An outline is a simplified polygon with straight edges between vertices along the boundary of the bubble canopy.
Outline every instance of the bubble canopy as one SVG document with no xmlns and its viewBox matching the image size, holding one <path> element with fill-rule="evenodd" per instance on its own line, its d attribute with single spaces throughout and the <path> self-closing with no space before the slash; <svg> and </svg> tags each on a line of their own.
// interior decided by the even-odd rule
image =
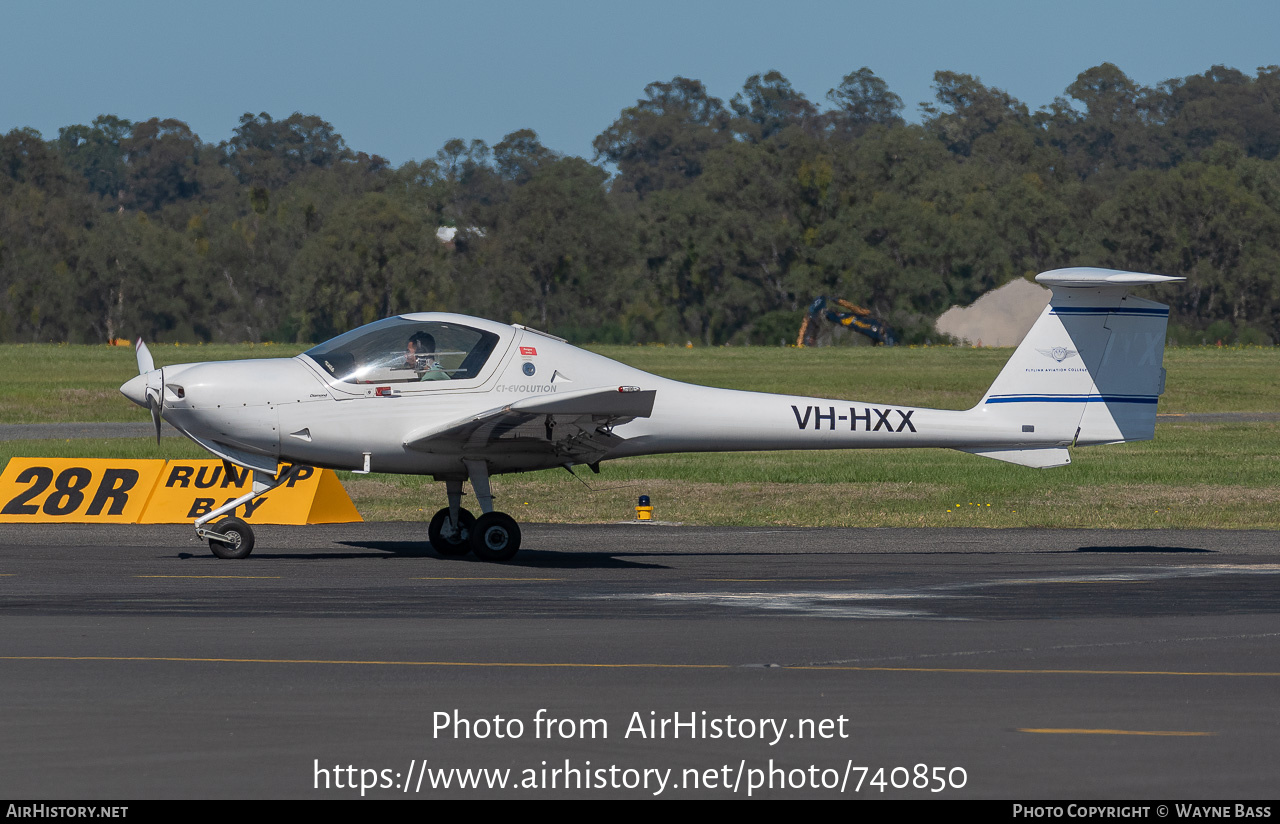
<svg viewBox="0 0 1280 824">
<path fill-rule="evenodd" d="M 499 341 L 499 336 L 489 331 L 454 322 L 394 317 L 368 324 L 327 341 L 305 352 L 335 382 L 358 384 L 415 383 L 437 380 L 442 388 L 446 381 L 472 381 L 479 377 Z"/>
</svg>

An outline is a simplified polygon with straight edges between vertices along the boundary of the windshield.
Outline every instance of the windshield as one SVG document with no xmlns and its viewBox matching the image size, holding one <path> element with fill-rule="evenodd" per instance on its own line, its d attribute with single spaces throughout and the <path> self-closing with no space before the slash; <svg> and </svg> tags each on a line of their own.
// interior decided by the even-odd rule
<svg viewBox="0 0 1280 824">
<path fill-rule="evenodd" d="M 401 318 L 389 318 L 359 328 L 323 343 L 305 352 L 336 380 L 348 383 L 409 383 L 427 381 L 470 380 L 477 377 L 496 345 L 499 337 L 493 333 L 453 323 L 413 321 Z"/>
</svg>

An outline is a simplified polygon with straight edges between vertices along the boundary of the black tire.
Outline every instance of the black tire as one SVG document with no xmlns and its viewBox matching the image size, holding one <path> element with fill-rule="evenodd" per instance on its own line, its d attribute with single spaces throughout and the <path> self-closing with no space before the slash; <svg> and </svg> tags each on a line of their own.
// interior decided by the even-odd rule
<svg viewBox="0 0 1280 824">
<path fill-rule="evenodd" d="M 428 532 L 429 539 L 433 548 L 442 555 L 451 556 L 462 556 L 471 551 L 470 537 L 473 533 L 476 517 L 466 509 L 460 509 L 459 513 L 460 529 L 458 534 L 446 537 L 443 533 L 444 528 L 449 516 L 449 509 L 446 507 L 435 513 L 429 525 Z"/>
<path fill-rule="evenodd" d="M 239 518 L 231 517 L 218 522 L 212 529 L 217 532 L 226 535 L 231 538 L 231 542 L 210 538 L 209 543 L 212 554 L 221 559 L 242 559 L 248 557 L 254 548 L 254 534 L 249 525 Z"/>
<path fill-rule="evenodd" d="M 491 562 L 504 562 L 510 560 L 520 548 L 521 536 L 519 526 L 510 516 L 500 512 L 491 512 L 481 516 L 475 523 L 470 540 L 472 551 L 478 559 Z"/>
</svg>

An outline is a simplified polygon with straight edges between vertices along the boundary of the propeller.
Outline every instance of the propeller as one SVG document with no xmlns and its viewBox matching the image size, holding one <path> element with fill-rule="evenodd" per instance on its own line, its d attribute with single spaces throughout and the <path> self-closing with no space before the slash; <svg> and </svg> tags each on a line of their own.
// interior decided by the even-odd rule
<svg viewBox="0 0 1280 824">
<path fill-rule="evenodd" d="M 163 402 L 164 384 L 164 373 L 163 368 L 156 370 L 152 355 L 140 336 L 136 343 L 136 354 L 139 371 L 139 375 L 144 377 L 146 384 L 146 405 L 150 413 L 155 428 L 158 446 L 161 438 L 161 411 Z"/>
</svg>

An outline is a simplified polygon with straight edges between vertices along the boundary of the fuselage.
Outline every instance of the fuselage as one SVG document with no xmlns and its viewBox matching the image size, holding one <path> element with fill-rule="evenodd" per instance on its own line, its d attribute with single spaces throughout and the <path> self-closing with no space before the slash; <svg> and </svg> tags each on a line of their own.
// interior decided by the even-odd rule
<svg viewBox="0 0 1280 824">
<path fill-rule="evenodd" d="M 344 336 L 294 358 L 188 364 L 165 367 L 162 418 L 209 449 L 239 463 L 246 457 L 340 469 L 453 477 L 465 475 L 464 460 L 483 460 L 494 474 L 655 453 L 891 447 L 1039 447 L 1071 443 L 1072 431 L 1025 431 L 1011 411 L 987 406 L 966 411 L 935 410 L 880 403 L 771 394 L 711 388 L 661 378 L 529 329 L 466 317 L 434 314 L 402 316 L 401 326 L 382 328 L 377 339 Z M 556 449 L 553 420 L 488 439 L 446 439 L 408 446 L 412 434 L 437 424 L 468 419 L 525 399 L 611 386 L 656 391 L 650 416 L 620 420 L 607 428 L 617 437 L 605 452 L 585 457 Z M 474 344 L 455 343 L 448 379 L 432 380 L 402 360 L 404 334 L 412 323 L 431 324 L 437 338 L 475 330 Z"/>
</svg>

